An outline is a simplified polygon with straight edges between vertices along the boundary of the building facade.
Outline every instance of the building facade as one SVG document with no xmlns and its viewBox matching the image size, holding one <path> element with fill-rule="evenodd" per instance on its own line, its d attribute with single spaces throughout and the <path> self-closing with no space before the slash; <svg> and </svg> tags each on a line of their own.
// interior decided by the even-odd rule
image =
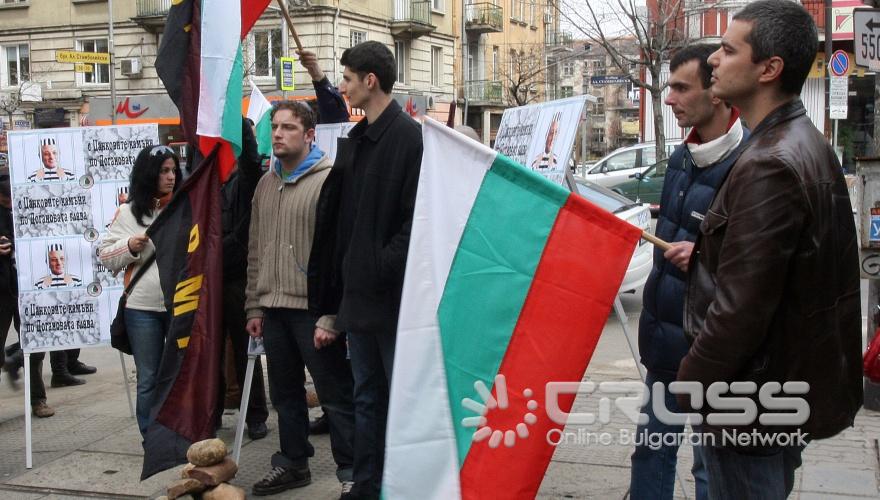
<svg viewBox="0 0 880 500">
<path fill-rule="evenodd" d="M 171 0 L 141 0 L 113 2 L 113 50 L 116 102 L 110 102 L 110 65 L 99 63 L 86 66 L 58 61 L 58 51 L 110 53 L 108 0 L 1 0 L 0 5 L 0 119 L 8 129 L 10 124 L 43 127 L 108 124 L 114 115 L 118 123 L 159 123 L 162 141 L 181 141 L 178 114 L 155 71 L 155 62 Z M 288 3 L 294 26 L 304 46 L 318 54 L 321 66 L 333 83 L 342 79 L 339 58 L 345 49 L 364 40 L 377 40 L 387 45 L 395 54 L 398 64 L 398 81 L 394 90 L 396 100 L 408 103 L 414 114 L 431 114 L 445 121 L 454 97 L 453 84 L 454 35 L 450 0 L 366 0 L 355 5 L 337 0 L 318 0 Z M 276 87 L 275 60 L 282 55 L 294 55 L 295 44 L 274 1 L 242 43 L 246 80 L 255 82 L 267 96 L 281 96 Z M 298 65 L 295 74 L 296 89 L 292 96 L 314 95 L 307 73 Z M 250 85 L 245 81 L 245 96 Z"/>
</svg>

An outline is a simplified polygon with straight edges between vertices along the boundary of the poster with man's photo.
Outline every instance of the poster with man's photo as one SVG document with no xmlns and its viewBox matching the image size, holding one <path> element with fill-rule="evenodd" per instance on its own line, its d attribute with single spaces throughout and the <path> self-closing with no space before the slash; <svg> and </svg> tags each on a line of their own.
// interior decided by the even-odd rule
<svg viewBox="0 0 880 500">
<path fill-rule="evenodd" d="M 585 103 L 591 96 L 579 96 L 570 98 L 506 109 L 502 117 L 494 144 L 495 150 L 544 176 L 553 182 L 565 186 L 565 169 L 568 165 Z"/>
<path fill-rule="evenodd" d="M 15 234 L 15 259 L 20 295 L 22 347 L 29 352 L 58 350 L 99 345 L 109 343 L 109 330 L 123 286 L 121 274 L 115 275 L 101 265 L 97 257 L 98 244 L 108 229 L 120 204 L 126 203 L 130 171 L 138 152 L 145 147 L 159 144 L 157 124 L 120 126 L 67 128 L 9 131 L 8 148 Z"/>
</svg>

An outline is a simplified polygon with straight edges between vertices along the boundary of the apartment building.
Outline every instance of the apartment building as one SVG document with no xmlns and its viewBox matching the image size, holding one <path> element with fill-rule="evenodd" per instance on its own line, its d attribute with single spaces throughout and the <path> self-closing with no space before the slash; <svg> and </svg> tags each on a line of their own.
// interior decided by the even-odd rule
<svg viewBox="0 0 880 500">
<path fill-rule="evenodd" d="M 9 96 L 22 95 L 21 103 L 13 110 L 0 109 L 0 121 L 8 128 L 10 121 L 18 126 L 46 127 L 109 124 L 113 115 L 119 123 L 158 123 L 163 141 L 180 141 L 178 113 L 154 70 L 157 53 L 171 0 L 117 0 L 112 3 L 113 17 L 116 102 L 110 102 L 110 65 L 98 63 L 86 66 L 57 61 L 57 51 L 109 52 L 109 2 L 105 0 L 0 0 L 0 106 L 13 100 Z M 415 114 L 433 114 L 444 121 L 453 98 L 454 39 L 450 0 L 304 0 L 288 2 L 294 25 L 304 46 L 316 52 L 327 75 L 335 82 L 342 78 L 338 60 L 344 49 L 365 40 L 378 40 L 392 49 L 397 57 L 398 71 L 394 97 Z M 294 42 L 286 27 L 277 5 L 273 2 L 243 42 L 246 79 L 254 82 L 271 98 L 282 95 L 276 88 L 275 59 L 282 55 L 293 55 Z M 314 94 L 307 73 L 299 67 L 295 75 L 296 88 L 290 95 L 304 97 Z"/>
<path fill-rule="evenodd" d="M 474 128 L 486 144 L 492 144 L 505 108 L 543 101 L 546 78 L 546 49 L 549 42 L 556 43 L 556 37 L 547 38 L 557 23 L 553 5 L 533 0 L 461 0 L 455 21 L 463 35 L 459 37 L 455 65 L 455 80 L 461 108 L 461 120 Z"/>
<path fill-rule="evenodd" d="M 554 98 L 564 98 L 580 95 L 591 95 L 597 98 L 595 103 L 588 103 L 582 128 L 576 139 L 574 153 L 579 163 L 600 157 L 615 149 L 639 142 L 640 132 L 639 107 L 641 95 L 628 78 L 629 74 L 638 74 L 638 65 L 632 64 L 624 71 L 617 67 L 604 48 L 587 40 L 573 40 L 549 50 L 548 82 L 548 94 Z M 639 57 L 638 45 L 633 38 L 624 37 L 611 40 L 619 52 L 634 58 Z"/>
<path fill-rule="evenodd" d="M 827 61 L 825 57 L 825 8 L 823 0 L 800 0 L 804 7 L 812 14 L 818 28 L 819 53 L 801 94 L 808 115 L 819 130 L 839 146 L 845 169 L 853 167 L 853 158 L 869 154 L 871 139 L 873 135 L 874 95 L 874 74 L 855 66 L 852 13 L 853 9 L 864 6 L 860 0 L 832 0 L 832 17 L 834 21 L 831 26 L 832 51 L 841 50 L 850 53 L 848 118 L 838 122 L 837 140 L 834 139 L 834 123 L 826 118 L 825 76 Z M 751 0 L 687 0 L 684 4 L 685 42 L 718 42 L 730 23 L 735 13 Z M 653 114 L 650 109 L 650 99 L 642 99 L 643 132 L 645 140 L 653 140 Z M 682 132 L 669 110 L 664 108 L 664 129 L 667 137 L 681 137 Z M 663 78 L 669 73 L 664 71 Z"/>
</svg>

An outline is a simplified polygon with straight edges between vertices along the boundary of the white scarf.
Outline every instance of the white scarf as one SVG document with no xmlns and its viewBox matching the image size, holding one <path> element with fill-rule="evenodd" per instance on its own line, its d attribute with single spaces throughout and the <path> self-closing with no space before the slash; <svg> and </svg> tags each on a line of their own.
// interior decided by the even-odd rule
<svg viewBox="0 0 880 500">
<path fill-rule="evenodd" d="M 724 158 L 739 145 L 743 137 L 743 129 L 740 118 L 737 118 L 734 123 L 725 134 L 711 141 L 702 144 L 692 143 L 686 143 L 692 158 L 697 167 L 701 168 L 705 168 L 716 163 Z"/>
</svg>

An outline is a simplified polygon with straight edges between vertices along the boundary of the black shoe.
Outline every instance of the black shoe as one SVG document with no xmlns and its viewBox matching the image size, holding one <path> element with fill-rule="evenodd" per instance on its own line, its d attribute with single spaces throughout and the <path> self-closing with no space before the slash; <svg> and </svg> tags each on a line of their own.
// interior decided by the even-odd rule
<svg viewBox="0 0 880 500">
<path fill-rule="evenodd" d="M 323 415 L 310 422 L 310 435 L 314 435 L 329 434 L 329 422 L 325 413 Z"/>
<path fill-rule="evenodd" d="M 71 375 L 86 375 L 93 374 L 97 372 L 97 368 L 92 366 L 86 365 L 80 361 L 76 361 L 75 363 L 68 365 L 68 370 Z"/>
<path fill-rule="evenodd" d="M 70 386 L 82 385 L 86 383 L 86 381 L 75 377 L 68 373 L 63 374 L 52 374 L 51 379 L 50 385 L 54 388 Z"/>
<path fill-rule="evenodd" d="M 7 374 L 7 379 L 9 384 L 12 389 L 17 391 L 19 389 L 18 384 L 20 377 L 21 361 L 13 357 L 6 357 L 4 362 L 3 369 Z"/>
<path fill-rule="evenodd" d="M 248 436 L 253 440 L 258 440 L 264 438 L 268 434 L 268 429 L 264 421 L 251 424 L 247 424 L 247 428 Z"/>
<path fill-rule="evenodd" d="M 309 468 L 302 469 L 288 468 L 276 466 L 262 479 L 253 485 L 252 490 L 252 494 L 256 496 L 262 496 L 274 494 L 290 489 L 306 486 L 311 483 L 311 477 Z"/>
</svg>

